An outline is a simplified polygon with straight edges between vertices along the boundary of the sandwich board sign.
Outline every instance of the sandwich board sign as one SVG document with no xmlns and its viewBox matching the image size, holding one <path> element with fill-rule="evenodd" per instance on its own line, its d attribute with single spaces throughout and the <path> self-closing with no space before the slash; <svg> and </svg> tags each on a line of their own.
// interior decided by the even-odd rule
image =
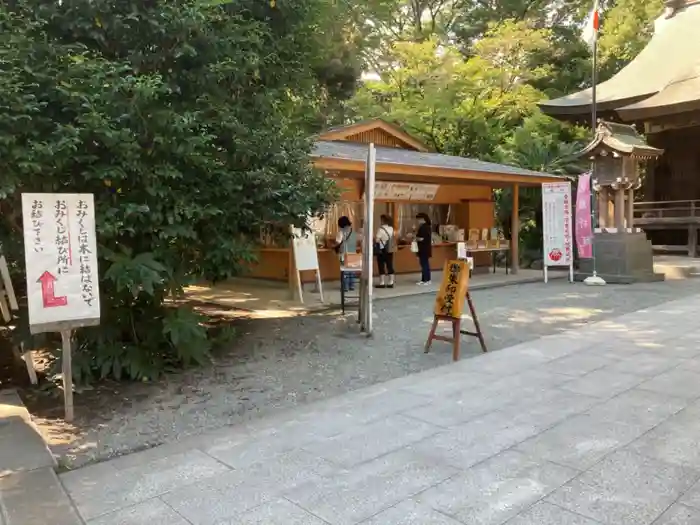
<svg viewBox="0 0 700 525">
<path fill-rule="evenodd" d="M 73 417 L 71 359 L 71 346 L 72 330 L 81 327 L 98 325 L 100 321 L 100 309 L 94 199 L 93 194 L 23 193 L 22 204 L 29 323 L 31 333 L 60 332 L 63 344 L 63 373 L 66 420 L 70 421 Z"/>
</svg>

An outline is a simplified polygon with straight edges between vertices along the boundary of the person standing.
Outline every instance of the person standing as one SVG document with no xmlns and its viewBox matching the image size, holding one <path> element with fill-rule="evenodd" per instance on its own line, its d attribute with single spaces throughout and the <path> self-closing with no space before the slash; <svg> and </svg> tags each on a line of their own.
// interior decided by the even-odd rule
<svg viewBox="0 0 700 525">
<path fill-rule="evenodd" d="M 357 254 L 357 239 L 350 220 L 347 216 L 343 216 L 338 219 L 338 226 L 339 230 L 336 236 L 335 242 L 336 242 L 335 250 L 339 256 L 341 268 L 346 264 L 348 254 Z M 352 291 L 355 287 L 355 274 L 352 272 L 346 272 L 341 285 L 344 291 Z"/>
<path fill-rule="evenodd" d="M 393 219 L 387 215 L 381 215 L 380 220 L 380 226 L 375 235 L 375 243 L 374 247 L 376 252 L 377 262 L 380 281 L 377 288 L 393 288 L 395 284 L 395 274 L 393 262 L 394 256 L 396 249 L 395 234 L 393 226 Z"/>
<path fill-rule="evenodd" d="M 418 228 L 416 233 L 417 253 L 421 269 L 421 280 L 416 284 L 421 285 L 427 285 L 431 284 L 431 278 L 430 259 L 432 255 L 432 236 L 431 223 L 429 217 L 424 213 L 419 213 L 415 216 L 418 222 Z"/>
</svg>

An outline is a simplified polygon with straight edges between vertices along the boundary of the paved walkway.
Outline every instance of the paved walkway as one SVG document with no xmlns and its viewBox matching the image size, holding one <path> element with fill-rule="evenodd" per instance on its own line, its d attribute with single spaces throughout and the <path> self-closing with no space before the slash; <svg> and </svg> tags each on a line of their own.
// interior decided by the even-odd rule
<svg viewBox="0 0 700 525">
<path fill-rule="evenodd" d="M 677 525 L 700 524 L 700 298 L 695 297 L 666 304 L 379 385 L 291 411 L 284 415 L 164 446 L 63 474 L 61 480 L 89 525 L 354 525 L 501 525 Z M 434 352 L 450 352 L 448 345 L 434 344 Z"/>
</svg>

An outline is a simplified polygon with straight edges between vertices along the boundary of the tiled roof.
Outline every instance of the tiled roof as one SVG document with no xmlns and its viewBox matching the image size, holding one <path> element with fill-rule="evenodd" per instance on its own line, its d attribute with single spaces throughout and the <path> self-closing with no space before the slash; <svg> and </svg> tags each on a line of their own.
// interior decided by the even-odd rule
<svg viewBox="0 0 700 525">
<path fill-rule="evenodd" d="M 420 152 L 396 148 L 376 147 L 376 163 L 381 164 L 390 164 L 439 168 L 466 171 L 497 174 L 540 177 L 557 177 L 552 175 L 511 166 L 487 162 L 461 157 L 428 152 Z M 311 156 L 315 158 L 331 158 L 358 161 L 365 161 L 367 156 L 367 144 L 362 144 L 343 141 L 316 141 Z"/>
<path fill-rule="evenodd" d="M 640 135 L 632 125 L 601 121 L 597 126 L 595 138 L 586 147 L 580 155 L 587 155 L 602 144 L 615 151 L 626 154 L 641 157 L 656 157 L 663 153 L 663 151 L 648 145 L 643 136 Z"/>
</svg>

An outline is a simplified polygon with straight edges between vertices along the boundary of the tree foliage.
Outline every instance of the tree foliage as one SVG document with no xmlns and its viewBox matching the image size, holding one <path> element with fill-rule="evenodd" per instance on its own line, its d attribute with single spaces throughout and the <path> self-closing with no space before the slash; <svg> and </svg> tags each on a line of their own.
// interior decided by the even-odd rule
<svg viewBox="0 0 700 525">
<path fill-rule="evenodd" d="M 308 130 L 296 118 L 317 103 L 309 98 L 318 85 L 313 68 L 322 60 L 315 42 L 322 4 L 313 0 L 286 0 L 275 8 L 257 0 L 241 1 L 220 5 L 194 0 L 178 2 L 114 2 L 106 0 L 3 2 L 0 11 L 0 162 L 3 173 L 0 183 L 0 239 L 4 251 L 23 277 L 20 192 L 90 192 L 96 197 L 102 314 L 102 326 L 78 332 L 78 370 L 103 376 L 150 377 L 167 368 L 206 360 L 209 342 L 200 317 L 187 308 L 172 308 L 169 301 L 178 297 L 185 286 L 200 278 L 216 280 L 241 273 L 253 256 L 250 248 L 262 225 L 269 222 L 302 223 L 308 212 L 322 209 L 333 196 L 327 180 L 310 169 Z"/>
<path fill-rule="evenodd" d="M 592 56 L 578 36 L 593 0 L 183 0 L 179 2 L 91 0 L 13 0 L 0 3 L 0 167 L 0 241 L 18 276 L 23 275 L 20 192 L 89 192 L 96 196 L 103 318 L 101 328 L 80 330 L 77 364 L 83 372 L 100 376 L 149 377 L 167 368 L 205 360 L 210 343 L 201 319 L 189 309 L 172 307 L 186 285 L 200 278 L 215 280 L 242 273 L 253 256 L 251 245 L 261 225 L 275 222 L 300 224 L 307 213 L 322 209 L 334 197 L 328 181 L 308 168 L 309 134 L 323 127 L 376 116 L 395 120 L 440 152 L 508 163 L 553 173 L 577 173 L 582 168 L 570 159 L 587 132 L 546 118 L 536 106 L 539 101 L 590 86 Z M 631 60 L 647 42 L 663 0 L 604 0 L 599 48 L 600 79 L 607 79 Z M 520 200 L 537 239 L 539 197 L 525 192 Z M 508 192 L 497 192 L 498 216 L 510 215 Z"/>
</svg>

